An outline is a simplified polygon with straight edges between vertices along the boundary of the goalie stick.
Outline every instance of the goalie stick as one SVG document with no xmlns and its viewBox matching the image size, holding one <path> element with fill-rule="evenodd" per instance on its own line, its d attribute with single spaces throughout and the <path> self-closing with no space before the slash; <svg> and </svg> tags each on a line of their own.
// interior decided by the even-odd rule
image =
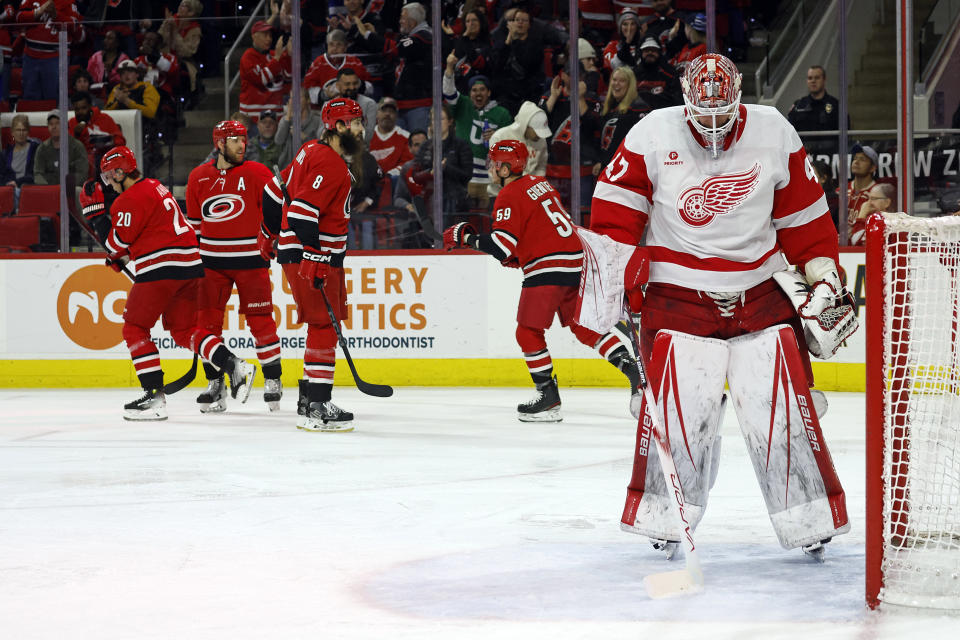
<svg viewBox="0 0 960 640">
<path fill-rule="evenodd" d="M 643 580 L 649 597 L 656 599 L 696 593 L 703 589 L 704 579 L 695 544 L 692 529 L 685 516 L 686 502 L 682 486 L 659 415 L 657 402 L 650 387 L 640 349 L 637 330 L 628 307 L 624 303 L 624 310 L 630 330 L 630 337 L 636 354 L 639 377 L 638 387 L 642 388 L 646 410 L 639 418 L 638 429 L 644 422 L 645 418 L 649 415 L 649 423 L 656 446 L 665 483 L 673 510 L 677 518 L 685 553 L 685 569 L 676 570 L 647 575 Z"/>
<path fill-rule="evenodd" d="M 164 394 L 169 395 L 174 394 L 189 385 L 196 377 L 198 366 L 198 354 L 194 351 L 191 367 L 179 378 L 171 382 L 164 385 L 163 390 Z M 99 248 L 109 255 L 109 251 L 84 216 L 72 207 L 68 207 L 68 212 L 85 232 L 92 238 Z M 135 282 L 135 278 L 126 265 L 121 263 L 121 270 L 131 281 Z"/>
<path fill-rule="evenodd" d="M 390 397 L 393 393 L 392 386 L 365 382 L 359 375 L 348 349 L 347 342 L 342 333 L 340 324 L 322 285 L 319 289 L 343 353 L 355 381 L 357 388 L 364 394 L 376 397 Z M 291 201 L 287 188 L 277 165 L 273 165 L 273 172 L 282 192 L 285 203 L 289 205 Z"/>
<path fill-rule="evenodd" d="M 418 195 L 412 198 L 412 202 L 414 206 L 416 216 L 424 233 L 434 242 L 443 242 L 443 235 L 437 231 L 431 218 L 425 214 L 425 202 L 423 197 Z"/>
</svg>

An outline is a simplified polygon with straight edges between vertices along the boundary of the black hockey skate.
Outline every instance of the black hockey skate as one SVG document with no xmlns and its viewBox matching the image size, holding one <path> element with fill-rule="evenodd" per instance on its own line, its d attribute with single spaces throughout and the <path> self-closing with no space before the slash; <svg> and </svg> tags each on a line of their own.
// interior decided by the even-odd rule
<svg viewBox="0 0 960 640">
<path fill-rule="evenodd" d="M 635 418 L 639 418 L 642 404 L 642 393 L 639 387 L 640 374 L 638 365 L 635 359 L 624 350 L 622 353 L 612 359 L 611 363 L 619 369 L 628 379 L 631 391 L 630 406 L 631 415 Z"/>
<path fill-rule="evenodd" d="M 165 396 L 162 389 L 145 389 L 142 398 L 124 405 L 124 419 L 131 421 L 159 421 L 167 419 Z"/>
<path fill-rule="evenodd" d="M 200 406 L 201 413 L 217 413 L 224 412 L 226 408 L 227 389 L 223 376 L 209 380 L 207 388 L 197 397 L 196 401 Z"/>
<path fill-rule="evenodd" d="M 245 403 L 249 397 L 256 371 L 256 366 L 238 358 L 233 359 L 233 366 L 230 372 L 230 386 L 231 396 L 236 399 L 239 399 L 241 403 Z"/>
<path fill-rule="evenodd" d="M 655 538 L 649 538 L 650 542 L 655 550 L 664 552 L 667 560 L 673 560 L 679 547 L 679 543 L 680 542 Z"/>
<path fill-rule="evenodd" d="M 299 429 L 309 431 L 336 432 L 349 432 L 354 430 L 352 423 L 354 416 L 351 412 L 344 411 L 328 400 L 326 401 L 311 402 L 307 414 L 299 419 L 297 425 Z"/>
<path fill-rule="evenodd" d="M 816 562 L 821 563 L 825 562 L 824 554 L 825 550 L 825 545 L 831 541 L 833 537 L 830 537 L 802 547 L 803 552 L 815 560 Z"/>
<path fill-rule="evenodd" d="M 283 394 L 283 389 L 280 379 L 276 378 L 266 378 L 264 384 L 263 398 L 270 411 L 274 412 L 279 410 L 279 403 Z"/>
<path fill-rule="evenodd" d="M 535 396 L 529 401 L 518 405 L 518 420 L 525 422 L 558 422 L 563 420 L 560 411 L 561 404 L 556 375 L 550 380 L 537 384 Z"/>
</svg>

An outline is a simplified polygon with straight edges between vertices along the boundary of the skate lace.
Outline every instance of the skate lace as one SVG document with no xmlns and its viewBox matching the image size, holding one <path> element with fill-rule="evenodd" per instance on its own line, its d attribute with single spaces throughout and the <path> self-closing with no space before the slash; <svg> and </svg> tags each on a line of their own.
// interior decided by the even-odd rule
<svg viewBox="0 0 960 640">
<path fill-rule="evenodd" d="M 735 309 L 738 304 L 743 304 L 745 296 L 745 291 L 723 292 L 700 291 L 701 296 L 705 295 L 713 300 L 720 312 L 721 317 L 733 317 Z"/>
<path fill-rule="evenodd" d="M 536 395 L 532 399 L 522 404 L 525 407 L 530 407 L 534 406 L 540 402 L 544 396 L 544 392 L 540 389 L 536 389 Z"/>
</svg>

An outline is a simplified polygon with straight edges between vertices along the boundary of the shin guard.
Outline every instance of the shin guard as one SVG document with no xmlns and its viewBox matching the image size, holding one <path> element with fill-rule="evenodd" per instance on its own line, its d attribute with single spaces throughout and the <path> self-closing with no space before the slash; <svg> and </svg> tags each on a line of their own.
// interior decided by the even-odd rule
<svg viewBox="0 0 960 640">
<path fill-rule="evenodd" d="M 783 547 L 789 549 L 821 541 L 849 530 L 844 493 L 836 473 L 819 424 L 793 328 L 785 325 L 777 325 L 765 330 L 728 340 L 730 351 L 728 381 L 735 410 L 773 526 Z"/>
<path fill-rule="evenodd" d="M 717 436 L 722 417 L 724 385 L 728 359 L 728 348 L 725 340 L 697 337 L 673 331 L 660 331 L 654 341 L 649 377 L 687 502 L 685 513 L 691 526 L 695 527 L 705 511 L 709 489 L 715 476 Z M 647 411 L 644 407 L 640 413 L 633 471 L 621 524 L 622 530 L 665 540 L 680 540 L 680 530 L 666 489 L 650 424 L 644 420 Z"/>
</svg>

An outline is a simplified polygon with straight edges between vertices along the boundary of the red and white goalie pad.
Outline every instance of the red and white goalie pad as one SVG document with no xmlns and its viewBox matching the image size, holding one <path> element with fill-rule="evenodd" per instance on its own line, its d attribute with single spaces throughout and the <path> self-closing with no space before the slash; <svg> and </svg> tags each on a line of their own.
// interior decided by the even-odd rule
<svg viewBox="0 0 960 640">
<path fill-rule="evenodd" d="M 783 547 L 789 549 L 813 543 L 847 532 L 849 528 L 844 493 L 825 442 L 810 393 L 796 338 L 790 326 L 777 325 L 763 331 L 727 340 L 729 351 L 728 383 L 733 402 L 773 526 Z"/>
<path fill-rule="evenodd" d="M 722 420 L 724 387 L 728 358 L 728 346 L 724 340 L 698 337 L 663 329 L 655 338 L 651 357 L 650 380 L 686 500 L 684 515 L 692 527 L 696 527 L 706 507 L 709 489 L 715 479 L 720 443 L 718 432 Z M 633 471 L 621 524 L 623 530 L 655 538 L 677 541 L 681 539 L 678 520 L 672 508 L 673 494 L 667 492 L 645 405 L 640 413 Z"/>
<path fill-rule="evenodd" d="M 605 334 L 611 330 L 621 318 L 624 290 L 624 271 L 636 247 L 616 241 L 607 236 L 596 233 L 581 227 L 575 227 L 583 246 L 584 259 L 576 312 L 576 324 L 601 334 Z"/>
</svg>

